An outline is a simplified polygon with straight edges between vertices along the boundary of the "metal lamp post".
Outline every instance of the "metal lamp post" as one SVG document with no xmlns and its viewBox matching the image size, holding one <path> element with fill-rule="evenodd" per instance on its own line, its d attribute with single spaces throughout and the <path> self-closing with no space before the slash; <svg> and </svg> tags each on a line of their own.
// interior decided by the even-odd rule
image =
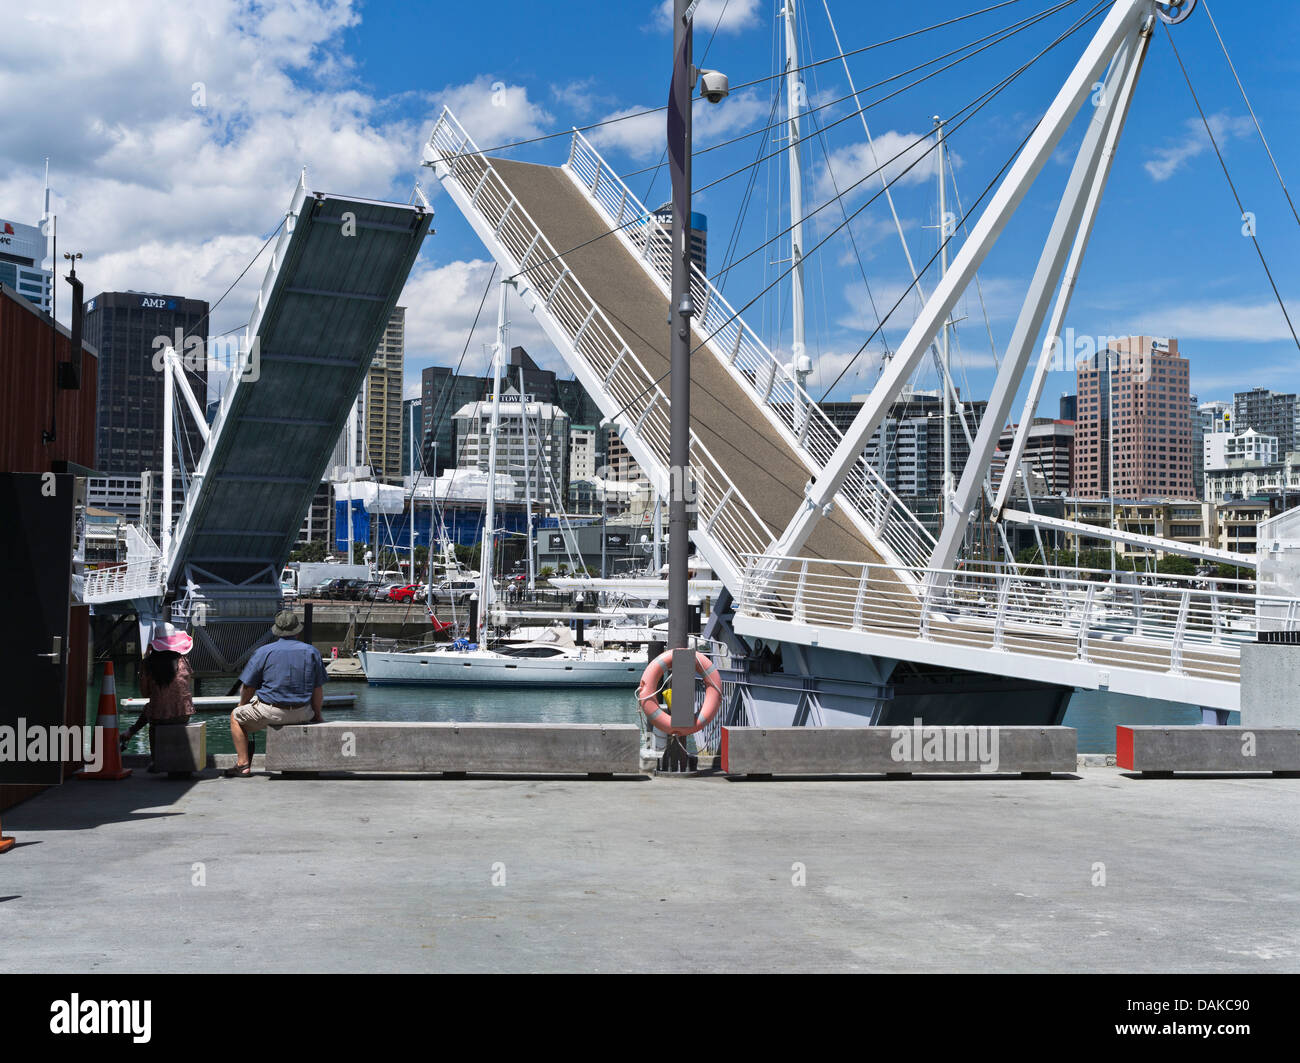
<svg viewBox="0 0 1300 1063">
<path fill-rule="evenodd" d="M 694 653 L 688 646 L 688 586 L 689 538 L 688 501 L 693 493 L 690 472 L 690 368 L 692 303 L 690 293 L 691 266 L 689 236 L 691 209 L 692 97 L 697 77 L 702 75 L 704 97 L 712 103 L 720 102 L 728 93 L 726 78 L 714 71 L 697 72 L 692 63 L 693 14 L 699 0 L 674 0 L 674 62 L 667 115 L 667 144 L 672 186 L 670 341 L 670 470 L 668 643 L 673 652 L 671 678 L 673 727 L 689 728 L 694 725 L 695 679 Z M 673 739 L 668 752 L 673 754 Z"/>
</svg>

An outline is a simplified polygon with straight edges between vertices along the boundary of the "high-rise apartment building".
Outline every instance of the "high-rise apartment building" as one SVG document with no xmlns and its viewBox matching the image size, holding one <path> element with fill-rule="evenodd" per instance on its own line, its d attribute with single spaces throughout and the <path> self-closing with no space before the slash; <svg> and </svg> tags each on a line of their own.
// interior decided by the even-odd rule
<svg viewBox="0 0 1300 1063">
<path fill-rule="evenodd" d="M 503 386 L 496 444 L 497 473 L 511 476 L 520 485 L 516 500 L 523 499 L 526 486 L 534 502 L 563 507 L 568 488 L 567 461 L 570 423 L 567 413 L 552 404 L 536 402 L 529 395 L 523 402 L 517 388 Z M 491 426 L 494 402 L 485 399 L 465 405 L 454 414 L 458 468 L 488 471 L 491 445 Z"/>
<path fill-rule="evenodd" d="M 394 308 L 374 356 L 365 384 L 364 423 L 364 450 L 358 462 L 370 465 L 376 478 L 391 483 L 400 483 L 405 470 L 402 461 L 403 433 L 402 400 L 404 356 L 405 307 Z"/>
<path fill-rule="evenodd" d="M 439 471 L 459 466 L 453 417 L 464 405 L 491 397 L 492 377 L 457 375 L 447 366 L 433 366 L 422 370 L 421 397 L 423 413 L 423 445 L 429 472 Z M 538 367 L 522 346 L 512 348 L 503 379 L 503 391 L 510 386 L 518 390 L 522 370 L 524 391 L 535 401 L 555 405 L 567 414 L 572 424 L 597 424 L 603 416 L 599 407 L 577 380 L 558 379 L 555 372 Z M 597 467 L 605 462 L 605 439 L 603 433 L 597 433 Z"/>
<path fill-rule="evenodd" d="M 1129 499 L 1194 497 L 1192 441 L 1188 363 L 1178 352 L 1178 342 L 1146 336 L 1132 336 L 1115 342 L 1111 348 L 1079 362 L 1077 372 L 1077 409 L 1073 482 L 1075 495 L 1082 498 L 1116 497 Z"/>
<path fill-rule="evenodd" d="M 1295 393 L 1278 393 L 1259 386 L 1247 391 L 1234 394 L 1233 424 L 1236 431 L 1248 429 L 1277 438 L 1282 453 L 1300 449 L 1300 404 Z"/>
</svg>

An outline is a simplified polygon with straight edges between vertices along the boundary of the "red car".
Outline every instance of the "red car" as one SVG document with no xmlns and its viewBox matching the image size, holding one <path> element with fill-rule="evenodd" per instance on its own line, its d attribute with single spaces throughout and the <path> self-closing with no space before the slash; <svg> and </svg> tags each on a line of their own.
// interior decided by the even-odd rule
<svg viewBox="0 0 1300 1063">
<path fill-rule="evenodd" d="M 423 592 L 423 585 L 414 583 L 396 587 L 390 589 L 388 597 L 391 602 L 399 603 L 412 601 Z"/>
</svg>

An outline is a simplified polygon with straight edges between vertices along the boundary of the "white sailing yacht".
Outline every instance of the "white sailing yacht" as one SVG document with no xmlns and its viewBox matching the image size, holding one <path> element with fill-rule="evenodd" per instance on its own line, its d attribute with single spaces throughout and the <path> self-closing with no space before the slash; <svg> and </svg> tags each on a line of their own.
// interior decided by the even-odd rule
<svg viewBox="0 0 1300 1063">
<path fill-rule="evenodd" d="M 557 625 L 546 629 L 540 636 L 524 645 L 489 647 L 496 589 L 492 579 L 495 519 L 495 495 L 502 375 L 508 335 L 506 300 L 511 281 L 503 279 L 500 285 L 497 340 L 493 357 L 493 403 L 489 449 L 489 473 L 482 547 L 477 630 L 449 644 L 432 644 L 406 650 L 361 649 L 357 652 L 369 684 L 402 684 L 472 686 L 586 687 L 636 687 L 646 663 L 643 655 L 618 650 L 579 646 L 568 627 Z"/>
</svg>

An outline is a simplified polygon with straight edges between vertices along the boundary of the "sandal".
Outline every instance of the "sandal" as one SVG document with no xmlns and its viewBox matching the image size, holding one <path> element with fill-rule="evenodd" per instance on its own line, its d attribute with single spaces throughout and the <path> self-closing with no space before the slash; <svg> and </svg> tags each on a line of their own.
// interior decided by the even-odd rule
<svg viewBox="0 0 1300 1063">
<path fill-rule="evenodd" d="M 250 763 L 241 765 L 237 762 L 231 767 L 225 770 L 224 776 L 230 778 L 246 778 L 251 776 L 251 760 Z"/>
</svg>

